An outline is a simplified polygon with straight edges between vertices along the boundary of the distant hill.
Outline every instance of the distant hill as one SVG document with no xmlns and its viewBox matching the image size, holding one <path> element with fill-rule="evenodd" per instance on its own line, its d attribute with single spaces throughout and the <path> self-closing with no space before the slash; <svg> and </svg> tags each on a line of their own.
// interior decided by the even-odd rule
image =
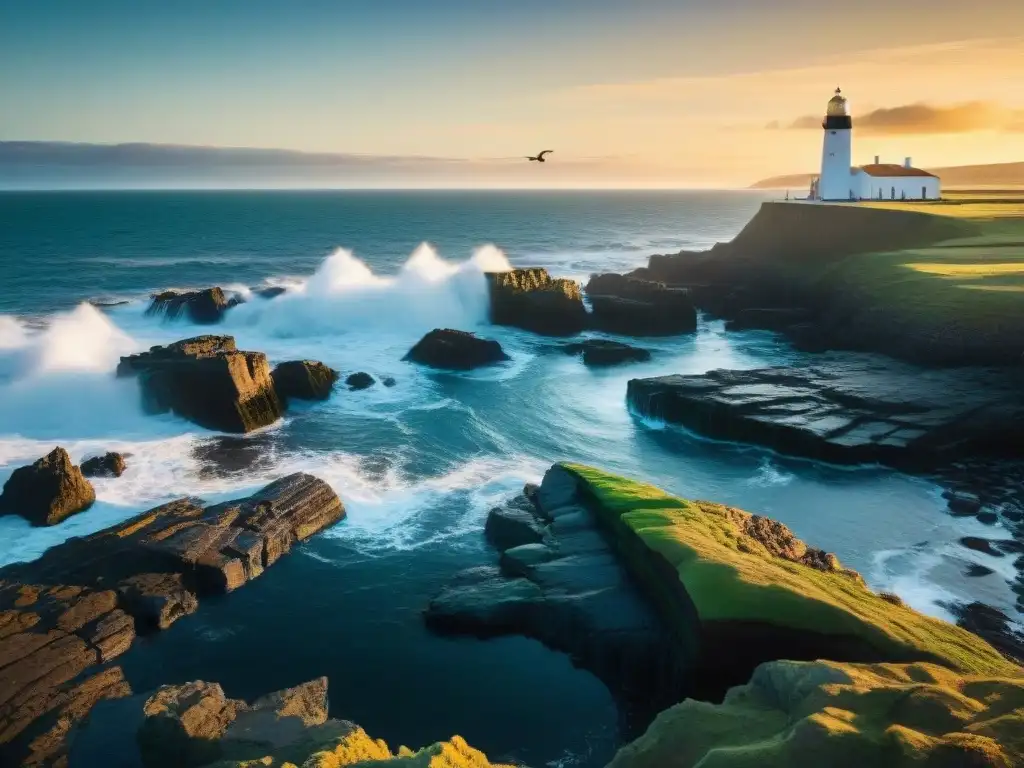
<svg viewBox="0 0 1024 768">
<path fill-rule="evenodd" d="M 959 166 L 925 169 L 941 177 L 943 187 L 986 187 L 991 188 L 1024 187 L 1024 162 L 981 165 Z M 771 177 L 757 182 L 750 187 L 753 189 L 804 189 L 808 187 L 812 178 L 817 175 L 808 173 Z"/>
</svg>

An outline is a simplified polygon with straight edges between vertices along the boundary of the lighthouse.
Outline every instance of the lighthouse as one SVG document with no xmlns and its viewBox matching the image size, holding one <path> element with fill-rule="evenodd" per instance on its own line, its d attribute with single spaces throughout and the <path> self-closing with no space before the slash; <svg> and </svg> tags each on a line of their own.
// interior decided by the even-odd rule
<svg viewBox="0 0 1024 768">
<path fill-rule="evenodd" d="M 834 95 L 828 103 L 826 114 L 823 122 L 824 136 L 818 196 L 823 200 L 849 200 L 856 197 L 853 190 L 851 173 L 852 159 L 852 119 L 849 113 L 847 100 L 842 94 L 841 89 L 837 87 Z"/>
</svg>

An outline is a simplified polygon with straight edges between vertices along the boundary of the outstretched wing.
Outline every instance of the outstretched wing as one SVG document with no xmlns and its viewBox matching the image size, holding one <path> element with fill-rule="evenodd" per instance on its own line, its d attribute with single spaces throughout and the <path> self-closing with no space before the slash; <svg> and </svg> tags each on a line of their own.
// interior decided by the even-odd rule
<svg viewBox="0 0 1024 768">
<path fill-rule="evenodd" d="M 544 159 L 545 155 L 553 152 L 553 150 L 544 150 L 539 153 L 538 158 L 539 159 Z"/>
</svg>

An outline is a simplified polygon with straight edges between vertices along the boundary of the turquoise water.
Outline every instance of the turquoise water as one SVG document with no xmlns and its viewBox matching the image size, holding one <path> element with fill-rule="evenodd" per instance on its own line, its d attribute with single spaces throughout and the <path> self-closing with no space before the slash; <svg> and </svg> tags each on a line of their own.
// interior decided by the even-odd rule
<svg viewBox="0 0 1024 768">
<path fill-rule="evenodd" d="M 546 266 L 559 277 L 641 267 L 650 253 L 707 247 L 738 232 L 764 198 L 756 193 L 53 192 L 0 195 L 0 478 L 60 443 L 76 458 L 111 449 L 131 453 L 124 477 L 97 480 L 97 505 L 51 529 L 30 529 L 20 518 L 0 518 L 0 564 L 37 556 L 58 541 L 102 528 L 151 506 L 185 494 L 216 500 L 240 496 L 285 473 L 306 470 L 329 481 L 347 505 L 348 519 L 310 542 L 255 582 L 133 648 L 122 660 L 135 690 L 196 678 L 221 681 L 230 695 L 250 697 L 324 674 L 330 678 L 332 715 L 353 720 L 391 744 L 418 745 L 459 733 L 494 757 L 516 758 L 535 766 L 602 766 L 621 739 L 615 703 L 597 680 L 533 641 L 512 638 L 487 642 L 438 638 L 424 630 L 420 611 L 455 572 L 494 560 L 480 535 L 487 510 L 562 458 L 588 462 L 652 481 L 681 494 L 729 503 L 782 519 L 810 542 L 834 551 L 878 588 L 892 589 L 918 608 L 942 615 L 941 599 L 981 598 L 997 606 L 1012 604 L 1002 573 L 971 581 L 960 575 L 971 553 L 954 544 L 960 536 L 983 532 L 979 522 L 948 517 L 936 486 L 880 468 L 843 469 L 782 459 L 759 450 L 707 441 L 633 417 L 623 403 L 628 378 L 796 362 L 804 359 L 768 333 L 727 334 L 720 323 L 704 320 L 696 336 L 642 341 L 654 353 L 651 362 L 602 371 L 589 371 L 551 340 L 487 324 L 483 270 L 509 264 Z M 219 436 L 172 417 L 143 415 L 134 382 L 113 378 L 118 356 L 211 329 L 144 315 L 147 295 L 155 290 L 217 284 L 250 300 L 230 312 L 220 329 L 272 359 L 318 358 L 347 374 L 359 370 L 397 379 L 397 387 L 337 393 L 326 403 L 299 405 L 279 424 L 245 438 Z M 500 367 L 462 374 L 428 372 L 400 360 L 425 331 L 446 325 L 498 338 L 513 359 Z M 270 301 L 251 295 L 253 287 L 287 285 L 293 291 Z M 99 310 L 88 300 L 127 302 Z"/>
</svg>

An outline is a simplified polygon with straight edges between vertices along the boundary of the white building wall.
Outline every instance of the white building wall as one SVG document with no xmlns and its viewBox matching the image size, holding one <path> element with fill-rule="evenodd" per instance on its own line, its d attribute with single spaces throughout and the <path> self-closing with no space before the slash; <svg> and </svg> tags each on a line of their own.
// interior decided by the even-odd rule
<svg viewBox="0 0 1024 768">
<path fill-rule="evenodd" d="M 891 201 L 910 200 L 936 200 L 941 198 L 941 188 L 940 181 L 937 177 L 925 176 L 876 177 L 861 171 L 857 173 L 855 186 L 861 199 L 866 199 Z"/>
<path fill-rule="evenodd" d="M 824 200 L 850 200 L 851 194 L 856 195 L 851 175 L 852 155 L 852 130 L 848 129 L 826 130 L 824 136 L 819 195 Z"/>
</svg>

